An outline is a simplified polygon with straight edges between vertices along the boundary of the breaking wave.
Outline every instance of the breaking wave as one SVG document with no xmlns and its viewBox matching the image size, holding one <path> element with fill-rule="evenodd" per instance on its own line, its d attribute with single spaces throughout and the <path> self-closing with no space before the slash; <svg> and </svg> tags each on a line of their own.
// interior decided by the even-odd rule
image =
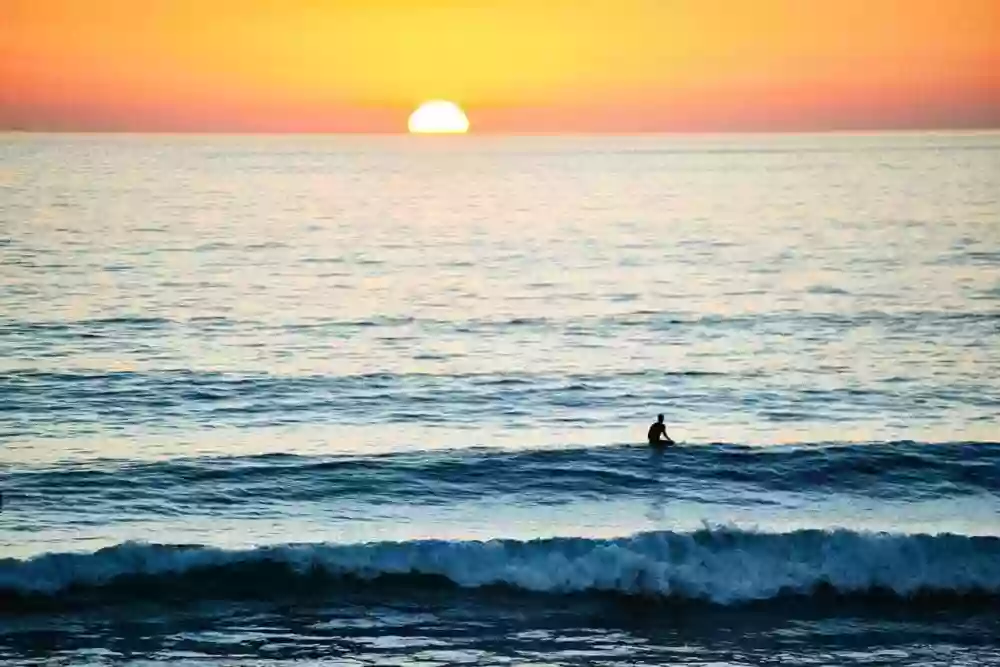
<svg viewBox="0 0 1000 667">
<path fill-rule="evenodd" d="M 16 609 L 26 603 L 57 605 L 62 602 L 139 599 L 153 603 L 159 598 L 225 599 L 235 597 L 268 597 L 300 590 L 314 594 L 347 586 L 371 586 L 388 596 L 405 595 L 408 588 L 447 585 L 464 588 L 502 587 L 534 593 L 563 594 L 609 593 L 688 600 L 727 605 L 773 600 L 789 596 L 840 596 L 879 595 L 894 599 L 925 597 L 947 600 L 1000 596 L 1000 538 L 952 535 L 915 535 L 809 530 L 778 534 L 709 527 L 692 533 L 653 532 L 615 539 L 556 538 L 540 540 L 442 541 L 386 542 L 350 545 L 293 544 L 232 551 L 194 546 L 125 543 L 90 553 L 45 554 L 26 560 L 0 559 L 0 608 Z"/>
</svg>

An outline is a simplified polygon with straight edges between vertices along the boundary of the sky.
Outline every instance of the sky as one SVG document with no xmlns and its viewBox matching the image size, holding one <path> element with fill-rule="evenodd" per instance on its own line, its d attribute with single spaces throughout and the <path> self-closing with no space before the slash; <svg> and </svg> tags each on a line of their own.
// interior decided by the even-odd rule
<svg viewBox="0 0 1000 667">
<path fill-rule="evenodd" d="M 0 0 L 0 129 L 86 131 L 402 132 L 411 109 L 426 99 L 449 99 L 463 106 L 476 132 L 587 132 L 788 131 L 1000 127 L 1000 0 L 75 0 Z"/>
</svg>

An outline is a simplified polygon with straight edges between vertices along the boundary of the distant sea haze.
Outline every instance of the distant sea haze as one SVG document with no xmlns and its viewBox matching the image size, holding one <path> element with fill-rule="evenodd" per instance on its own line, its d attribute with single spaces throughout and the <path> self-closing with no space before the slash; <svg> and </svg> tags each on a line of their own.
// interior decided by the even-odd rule
<svg viewBox="0 0 1000 667">
<path fill-rule="evenodd" d="M 11 134 L 0 135 L 0 493 L 0 663 L 9 664 L 381 665 L 648 664 L 1000 664 L 1000 232 L 1000 133 L 579 137 L 301 137 Z M 658 412 L 678 447 L 655 450 L 644 441 Z"/>
</svg>

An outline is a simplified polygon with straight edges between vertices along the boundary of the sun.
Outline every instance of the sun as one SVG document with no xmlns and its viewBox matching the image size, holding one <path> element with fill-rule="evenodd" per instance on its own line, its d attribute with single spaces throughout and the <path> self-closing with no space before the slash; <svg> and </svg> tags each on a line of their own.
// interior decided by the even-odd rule
<svg viewBox="0 0 1000 667">
<path fill-rule="evenodd" d="M 469 122 L 467 116 L 458 105 L 449 101 L 436 100 L 423 103 L 410 115 L 408 123 L 409 132 L 421 134 L 432 133 L 444 133 L 457 134 L 466 133 L 469 129 Z"/>
</svg>

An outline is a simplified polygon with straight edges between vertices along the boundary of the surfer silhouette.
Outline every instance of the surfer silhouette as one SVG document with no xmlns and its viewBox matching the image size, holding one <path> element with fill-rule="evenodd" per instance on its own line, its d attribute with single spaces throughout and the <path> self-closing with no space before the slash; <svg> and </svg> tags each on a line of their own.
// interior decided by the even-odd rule
<svg viewBox="0 0 1000 667">
<path fill-rule="evenodd" d="M 657 419 L 649 428 L 648 433 L 648 438 L 649 444 L 654 446 L 663 445 L 671 445 L 675 444 L 666 432 L 664 422 L 664 414 L 658 414 Z"/>
</svg>

